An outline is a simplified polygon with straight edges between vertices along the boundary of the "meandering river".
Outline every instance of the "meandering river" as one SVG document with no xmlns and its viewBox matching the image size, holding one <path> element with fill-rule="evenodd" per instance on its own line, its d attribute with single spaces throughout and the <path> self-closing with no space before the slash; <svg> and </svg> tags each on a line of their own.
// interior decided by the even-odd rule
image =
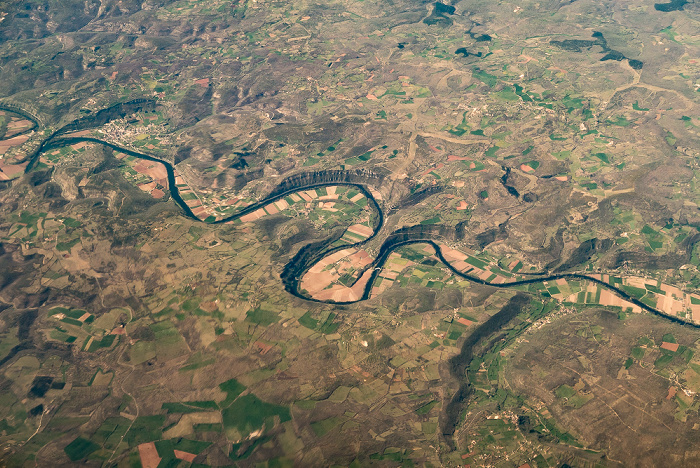
<svg viewBox="0 0 700 468">
<path fill-rule="evenodd" d="M 297 298 L 308 301 L 324 302 L 304 294 L 300 288 L 301 279 L 315 265 L 328 256 L 342 249 L 359 248 L 378 237 L 384 226 L 384 212 L 368 187 L 373 184 L 379 184 L 380 180 L 367 173 L 335 170 L 298 175 L 284 181 L 265 198 L 243 208 L 234 215 L 214 221 L 208 224 L 221 224 L 237 220 L 289 195 L 302 191 L 323 187 L 338 186 L 352 187 L 362 193 L 375 213 L 372 234 L 364 240 L 348 245 L 332 246 L 334 239 L 307 244 L 286 264 L 280 276 L 285 290 Z M 375 259 L 364 268 L 372 272 L 364 287 L 361 297 L 355 301 L 341 302 L 326 301 L 337 304 L 349 304 L 369 299 L 375 282 L 392 252 L 401 247 L 413 244 L 427 244 L 433 248 L 436 256 L 453 275 L 475 283 L 503 289 L 561 279 L 583 280 L 595 283 L 611 291 L 625 300 L 651 313 L 684 325 L 700 329 L 700 325 L 667 315 L 631 296 L 622 289 L 591 276 L 575 273 L 550 274 L 546 273 L 537 274 L 535 278 L 496 284 L 471 276 L 458 270 L 444 257 L 441 245 L 434 240 L 441 234 L 455 229 L 442 226 L 416 226 L 400 229 L 388 234 L 381 245 Z M 529 301 L 525 294 L 518 293 L 496 314 L 473 330 L 462 344 L 461 353 L 449 361 L 450 372 L 459 382 L 459 388 L 445 407 L 445 414 L 441 425 L 443 434 L 448 444 L 453 445 L 452 437 L 459 421 L 459 415 L 472 390 L 465 370 L 473 358 L 473 350 L 482 340 L 501 328 L 516 316 Z M 31 157 L 26 171 L 31 171 L 42 153 L 51 149 L 82 142 L 99 144 L 133 157 L 162 164 L 167 170 L 168 189 L 173 201 L 180 207 L 186 216 L 198 222 L 206 223 L 196 216 L 182 198 L 175 182 L 176 173 L 174 166 L 170 162 L 96 138 L 84 136 L 72 137 L 59 130 L 42 143 Z"/>
</svg>

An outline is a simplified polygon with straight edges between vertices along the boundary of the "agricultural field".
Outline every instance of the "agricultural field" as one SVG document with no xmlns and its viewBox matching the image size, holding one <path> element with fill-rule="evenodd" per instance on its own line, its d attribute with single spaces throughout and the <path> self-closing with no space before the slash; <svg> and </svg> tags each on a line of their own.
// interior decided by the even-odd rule
<svg viewBox="0 0 700 468">
<path fill-rule="evenodd" d="M 244 215 L 239 218 L 242 223 L 254 221 L 268 215 L 280 214 L 291 217 L 304 217 L 317 227 L 323 229 L 327 229 L 342 225 L 346 225 L 358 218 L 358 222 L 348 227 L 338 245 L 356 243 L 370 237 L 373 231 L 369 223 L 372 215 L 369 209 L 366 197 L 359 191 L 351 188 L 340 186 L 330 186 L 290 194 L 282 199 L 269 204 L 249 214 Z"/>
<path fill-rule="evenodd" d="M 580 445 L 596 452 L 606 452 L 611 459 L 629 460 L 657 456 L 646 451 L 653 450 L 652 440 L 663 440 L 668 449 L 664 456 L 684 456 L 683 439 L 693 437 L 694 431 L 688 411 L 692 412 L 697 332 L 675 327 L 647 315 L 623 318 L 602 310 L 593 308 L 579 314 L 565 315 L 567 319 L 552 320 L 548 325 L 525 335 L 507 356 L 501 381 L 533 408 L 546 408 L 550 418 L 565 426 Z M 607 441 L 594 435 L 599 429 L 597 425 L 604 425 L 611 435 Z M 638 441 L 631 445 L 628 434 L 636 434 Z M 527 423 L 537 425 L 531 417 Z"/>
</svg>

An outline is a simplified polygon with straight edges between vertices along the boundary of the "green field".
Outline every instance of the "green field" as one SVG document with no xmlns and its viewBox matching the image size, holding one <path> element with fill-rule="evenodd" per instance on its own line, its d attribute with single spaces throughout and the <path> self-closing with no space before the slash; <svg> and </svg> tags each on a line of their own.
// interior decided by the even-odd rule
<svg viewBox="0 0 700 468">
<path fill-rule="evenodd" d="M 222 411 L 224 428 L 232 427 L 237 429 L 242 434 L 247 434 L 263 427 L 271 428 L 276 417 L 281 422 L 292 420 L 289 408 L 264 402 L 251 393 L 238 398 L 229 406 Z"/>
</svg>

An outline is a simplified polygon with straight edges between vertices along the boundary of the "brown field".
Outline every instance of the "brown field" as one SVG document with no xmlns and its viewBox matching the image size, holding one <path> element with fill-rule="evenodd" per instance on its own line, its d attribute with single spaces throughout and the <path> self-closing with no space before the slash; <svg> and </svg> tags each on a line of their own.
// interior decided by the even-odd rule
<svg viewBox="0 0 700 468">
<path fill-rule="evenodd" d="M 678 350 L 679 346 L 680 345 L 676 343 L 662 342 L 661 346 L 659 346 L 663 349 L 669 350 L 670 351 L 675 352 Z"/>
<path fill-rule="evenodd" d="M 141 462 L 143 468 L 157 468 L 161 460 L 161 457 L 159 457 L 154 442 L 147 443 L 143 443 L 138 446 Z"/>
<path fill-rule="evenodd" d="M 352 233 L 365 237 L 365 238 L 371 236 L 373 232 L 373 229 L 367 226 L 359 224 L 355 224 L 350 226 L 347 230 Z"/>
<path fill-rule="evenodd" d="M 325 258 L 310 269 L 303 278 L 301 287 L 307 291 L 313 298 L 321 300 L 348 301 L 356 300 L 360 297 L 371 272 L 367 271 L 351 288 L 338 284 L 334 284 L 340 276 L 350 269 L 359 270 L 370 264 L 373 260 L 366 251 L 354 249 L 344 249 Z"/>
<path fill-rule="evenodd" d="M 14 165 L 10 165 L 0 162 L 0 180 L 9 180 L 21 175 L 26 167 L 27 163 L 20 164 Z"/>
<path fill-rule="evenodd" d="M 28 120 L 24 119 L 17 120 L 13 120 L 7 124 L 7 130 L 5 135 L 5 139 L 10 138 L 14 135 L 32 127 L 32 122 Z"/>
<path fill-rule="evenodd" d="M 0 155 L 4 154 L 12 147 L 17 146 L 22 144 L 28 140 L 28 135 L 21 135 L 14 137 L 0 141 Z"/>
<path fill-rule="evenodd" d="M 175 457 L 182 460 L 192 463 L 196 457 L 196 455 L 178 450 L 174 450 Z"/>
<path fill-rule="evenodd" d="M 368 269 L 352 287 L 348 287 L 337 284 L 328 289 L 325 289 L 312 296 L 316 299 L 323 300 L 332 300 L 336 302 L 356 301 L 361 297 L 365 286 L 371 275 L 372 271 Z"/>
</svg>

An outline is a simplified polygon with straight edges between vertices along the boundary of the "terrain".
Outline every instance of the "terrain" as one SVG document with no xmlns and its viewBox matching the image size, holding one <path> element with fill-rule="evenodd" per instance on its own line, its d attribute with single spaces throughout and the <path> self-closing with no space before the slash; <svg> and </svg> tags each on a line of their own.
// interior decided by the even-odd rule
<svg viewBox="0 0 700 468">
<path fill-rule="evenodd" d="M 7 466 L 571 466 L 696 466 L 698 461 L 700 347 L 700 201 L 697 186 L 699 68 L 697 6 L 693 3 L 577 2 L 348 2 L 189 2 L 0 3 L 0 461 Z"/>
</svg>

